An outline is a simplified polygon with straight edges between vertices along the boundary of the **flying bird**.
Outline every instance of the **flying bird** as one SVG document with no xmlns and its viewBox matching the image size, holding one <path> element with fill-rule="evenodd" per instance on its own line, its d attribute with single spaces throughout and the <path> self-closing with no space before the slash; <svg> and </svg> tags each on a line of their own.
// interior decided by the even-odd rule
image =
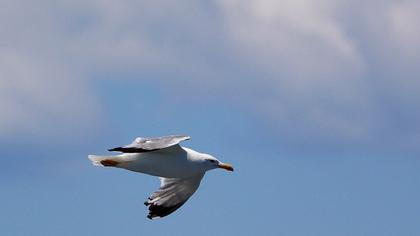
<svg viewBox="0 0 420 236">
<path fill-rule="evenodd" d="M 89 155 L 88 157 L 94 165 L 108 167 L 115 167 L 160 177 L 161 184 L 159 189 L 153 193 L 144 203 L 148 207 L 149 211 L 147 217 L 150 219 L 160 218 L 170 214 L 182 206 L 193 194 L 197 190 L 206 171 L 218 168 L 233 171 L 232 165 L 221 162 L 217 159 L 209 154 L 201 153 L 179 145 L 180 142 L 190 139 L 190 136 L 178 135 L 171 135 L 154 138 L 146 138 L 138 137 L 129 145 L 109 149 L 108 151 L 112 151 L 121 152 L 121 154 L 112 156 L 105 156 Z"/>
</svg>

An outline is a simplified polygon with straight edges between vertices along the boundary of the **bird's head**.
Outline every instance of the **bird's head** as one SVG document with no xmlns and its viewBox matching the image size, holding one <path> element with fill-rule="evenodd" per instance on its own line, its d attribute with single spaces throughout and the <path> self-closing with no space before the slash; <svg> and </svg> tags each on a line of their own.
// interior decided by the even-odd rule
<svg viewBox="0 0 420 236">
<path fill-rule="evenodd" d="M 219 168 L 224 169 L 229 171 L 233 171 L 234 170 L 232 165 L 230 164 L 224 163 L 220 161 L 216 158 L 210 155 L 208 155 L 206 154 L 205 158 L 203 159 L 203 163 L 205 166 L 207 171 L 208 170 Z"/>
</svg>

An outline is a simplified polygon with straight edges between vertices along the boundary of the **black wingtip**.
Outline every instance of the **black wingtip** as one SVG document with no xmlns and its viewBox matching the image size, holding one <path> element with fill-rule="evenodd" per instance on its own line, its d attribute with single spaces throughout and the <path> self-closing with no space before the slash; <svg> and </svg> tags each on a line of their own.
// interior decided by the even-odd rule
<svg viewBox="0 0 420 236">
<path fill-rule="evenodd" d="M 151 150 L 146 149 L 130 147 L 115 147 L 117 148 L 108 149 L 108 151 L 113 152 L 113 151 L 115 152 L 132 153 L 137 153 L 150 152 L 155 151 L 160 149 L 149 149 Z"/>
<path fill-rule="evenodd" d="M 109 149 L 107 150 L 111 152 L 114 151 L 122 151 L 123 150 L 122 147 L 117 147 L 115 148 Z"/>
<path fill-rule="evenodd" d="M 166 206 L 158 205 L 155 203 L 150 204 L 148 210 L 149 208 L 149 213 L 147 216 L 147 218 L 151 219 L 162 218 L 172 213 L 183 205 L 188 199 L 188 198 L 183 201 L 171 206 Z"/>
</svg>

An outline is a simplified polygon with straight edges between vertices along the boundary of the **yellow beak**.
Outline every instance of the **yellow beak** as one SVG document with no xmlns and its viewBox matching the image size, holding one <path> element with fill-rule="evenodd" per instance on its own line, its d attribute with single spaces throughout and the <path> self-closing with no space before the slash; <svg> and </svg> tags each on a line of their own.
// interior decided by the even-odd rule
<svg viewBox="0 0 420 236">
<path fill-rule="evenodd" d="M 234 170 L 232 166 L 232 165 L 225 163 L 221 163 L 217 166 L 220 166 L 218 167 L 229 171 L 233 171 Z"/>
</svg>

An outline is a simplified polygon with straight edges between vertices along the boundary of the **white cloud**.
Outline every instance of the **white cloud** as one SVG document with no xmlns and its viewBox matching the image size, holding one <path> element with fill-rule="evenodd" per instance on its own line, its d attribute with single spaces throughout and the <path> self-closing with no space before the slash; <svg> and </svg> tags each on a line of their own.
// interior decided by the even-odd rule
<svg viewBox="0 0 420 236">
<path fill-rule="evenodd" d="M 340 24 L 334 18 L 336 2 L 332 1 L 315 1 L 311 0 L 297 1 L 273 1 L 269 0 L 263 1 L 253 0 L 249 1 L 222 1 L 229 33 L 240 46 L 238 50 L 242 52 L 254 53 L 260 63 L 268 64 L 270 71 L 277 68 L 282 70 L 286 69 L 298 77 L 313 77 L 326 76 L 331 77 L 341 69 L 360 71 L 362 62 L 355 45 L 344 33 Z"/>
<path fill-rule="evenodd" d="M 65 68 L 62 68 L 63 64 L 52 61 L 46 62 L 37 58 L 29 58 L 28 55 L 21 55 L 14 51 L 1 50 L 0 59 L 0 73 L 2 79 L 0 83 L 0 106 L 2 109 L 2 115 L 0 119 L 0 128 L 2 135 L 8 135 L 16 133 L 24 132 L 29 135 L 42 132 L 47 132 L 55 130 L 59 132 L 67 128 L 76 128 L 75 131 L 81 130 L 92 124 L 98 114 L 94 97 L 89 92 L 84 81 L 78 81 L 75 75 Z"/>
<path fill-rule="evenodd" d="M 420 20 L 417 16 L 418 4 L 414 1 L 398 2 L 394 1 L 380 2 L 371 1 L 350 3 L 343 1 L 315 1 L 311 0 L 289 1 L 256 0 L 242 1 L 219 1 L 223 7 L 227 28 L 240 54 L 247 58 L 248 65 L 257 65 L 262 75 L 271 74 L 265 81 L 260 81 L 275 95 L 261 99 L 259 107 L 271 118 L 281 134 L 285 134 L 294 144 L 321 143 L 327 146 L 334 143 L 350 143 L 354 145 L 377 146 L 393 145 L 406 147 L 407 142 L 413 143 L 420 131 L 412 121 L 415 117 L 419 118 L 420 111 L 414 104 L 419 102 L 418 90 L 420 70 L 418 67 L 420 43 L 416 26 L 420 24 Z M 408 129 L 395 127 L 395 125 L 412 126 Z M 394 113 L 400 112 L 401 118 Z M 299 140 L 313 140 L 309 142 Z"/>
<path fill-rule="evenodd" d="M 298 143 L 305 139 L 328 142 L 332 140 L 355 141 L 371 144 L 400 140 L 414 143 L 420 132 L 417 128 L 400 132 L 395 138 L 383 138 L 387 132 L 397 132 L 391 127 L 399 118 L 393 115 L 397 107 L 410 123 L 413 117 L 419 117 L 420 111 L 412 106 L 418 103 L 419 71 L 416 61 L 420 59 L 420 36 L 416 26 L 420 25 L 419 4 L 414 1 L 371 1 L 367 3 L 336 0 L 310 0 L 286 1 L 264 0 L 199 2 L 195 1 L 176 2 L 148 1 L 54 1 L 32 2 L 11 0 L 1 2 L 0 13 L 0 106 L 5 113 L 0 118 L 0 129 L 3 134 L 42 127 L 50 127 L 51 122 L 57 126 L 89 126 L 100 116 L 101 104 L 95 100 L 95 90 L 89 87 L 90 78 L 101 71 L 136 70 L 143 68 L 181 74 L 185 83 L 202 91 L 213 90 L 226 97 L 230 97 L 232 86 L 244 96 L 233 99 L 233 103 L 256 110 L 266 119 L 273 123 L 279 133 L 288 133 L 291 140 Z M 166 77 L 162 83 L 177 84 Z"/>
<path fill-rule="evenodd" d="M 247 63 L 257 65 L 262 73 L 271 74 L 268 81 L 262 82 L 277 95 L 262 99 L 260 108 L 276 123 L 281 132 L 290 132 L 291 137 L 301 138 L 306 135 L 313 137 L 325 134 L 347 139 L 365 137 L 371 121 L 363 114 L 371 105 L 366 83 L 364 79 L 365 69 L 365 63 L 356 43 L 347 35 L 343 26 L 336 18 L 336 12 L 340 6 L 338 1 L 314 1 L 310 0 L 296 1 L 256 1 L 221 1 L 224 7 L 224 13 L 227 24 L 227 30 L 237 45 L 237 49 L 240 54 L 247 58 Z M 359 117 L 350 117 L 354 112 L 359 113 Z"/>
<path fill-rule="evenodd" d="M 420 41 L 420 32 L 417 28 L 420 21 L 420 16 L 418 13 L 420 10 L 420 3 L 412 1 L 413 2 L 401 2 L 392 4 L 389 10 L 389 22 L 391 34 L 396 44 L 395 46 L 403 53 L 409 56 L 416 57 L 418 58 L 420 53 L 419 43 Z"/>
</svg>

